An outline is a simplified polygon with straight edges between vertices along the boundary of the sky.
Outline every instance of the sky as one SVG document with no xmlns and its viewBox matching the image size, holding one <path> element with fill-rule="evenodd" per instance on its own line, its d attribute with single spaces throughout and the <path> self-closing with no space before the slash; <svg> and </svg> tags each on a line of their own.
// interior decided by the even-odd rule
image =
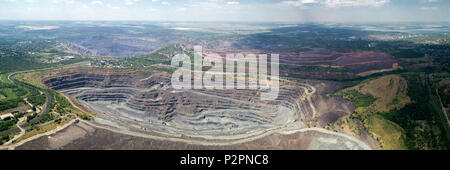
<svg viewBox="0 0 450 170">
<path fill-rule="evenodd" d="M 446 22 L 450 22 L 450 0 L 0 0 L 0 20 L 128 20 L 151 21 L 231 21 L 254 22 L 409 22 L 413 21 Z"/>
</svg>

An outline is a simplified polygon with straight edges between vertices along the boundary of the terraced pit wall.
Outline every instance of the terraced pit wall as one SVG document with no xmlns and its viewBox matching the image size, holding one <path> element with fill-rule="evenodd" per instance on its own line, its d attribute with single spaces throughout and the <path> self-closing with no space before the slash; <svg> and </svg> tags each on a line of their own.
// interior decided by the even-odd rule
<svg viewBox="0 0 450 170">
<path fill-rule="evenodd" d="M 125 73 L 119 72 L 85 71 L 67 72 L 56 76 L 43 79 L 44 84 L 51 88 L 65 93 L 74 97 L 84 104 L 102 115 L 102 119 L 106 119 L 110 121 L 119 121 L 133 127 L 139 127 L 147 132 L 167 136 L 178 137 L 185 136 L 201 138 L 208 140 L 237 140 L 259 135 L 266 133 L 272 130 L 278 130 L 295 124 L 298 128 L 305 128 L 304 121 L 312 119 L 314 110 L 305 92 L 307 88 L 299 84 L 281 84 L 279 96 L 275 101 L 263 101 L 259 99 L 261 90 L 174 90 L 170 83 L 170 75 L 163 73 L 152 73 L 150 77 L 142 79 L 132 72 Z"/>
</svg>

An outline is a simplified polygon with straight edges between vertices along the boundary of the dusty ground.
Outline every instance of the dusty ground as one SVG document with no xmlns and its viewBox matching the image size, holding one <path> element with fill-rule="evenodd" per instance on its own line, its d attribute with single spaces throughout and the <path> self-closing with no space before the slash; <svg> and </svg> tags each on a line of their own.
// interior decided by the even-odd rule
<svg viewBox="0 0 450 170">
<path fill-rule="evenodd" d="M 107 130 L 95 128 L 82 122 L 72 125 L 65 129 L 53 135 L 42 137 L 24 144 L 15 149 L 22 150 L 51 150 L 55 149 L 68 150 L 158 150 L 162 149 L 167 150 L 183 150 L 212 149 L 242 149 L 246 150 L 259 149 L 269 150 L 274 149 L 286 150 L 325 149 L 362 149 L 355 144 L 341 137 L 336 136 L 315 131 L 300 132 L 289 135 L 274 134 L 251 142 L 228 146 L 207 146 L 195 145 L 179 142 L 174 142 L 137 137 L 116 133 Z"/>
</svg>

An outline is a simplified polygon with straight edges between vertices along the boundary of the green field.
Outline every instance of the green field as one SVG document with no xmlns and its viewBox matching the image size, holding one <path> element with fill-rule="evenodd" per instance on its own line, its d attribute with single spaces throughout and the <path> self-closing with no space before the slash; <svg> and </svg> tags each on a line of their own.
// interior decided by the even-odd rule
<svg viewBox="0 0 450 170">
<path fill-rule="evenodd" d="M 0 97 L 1 95 L 0 102 L 0 111 L 2 111 L 18 107 L 24 104 L 23 97 L 28 93 L 26 88 L 19 86 L 16 85 L 12 82 L 7 79 L 7 74 L 1 74 L 0 91 Z"/>
<path fill-rule="evenodd" d="M 356 103 L 355 108 L 363 107 L 367 107 L 373 104 L 376 100 L 373 96 L 369 95 L 365 95 L 355 90 L 351 90 L 347 91 L 343 91 L 337 94 L 345 99 L 353 102 Z"/>
</svg>

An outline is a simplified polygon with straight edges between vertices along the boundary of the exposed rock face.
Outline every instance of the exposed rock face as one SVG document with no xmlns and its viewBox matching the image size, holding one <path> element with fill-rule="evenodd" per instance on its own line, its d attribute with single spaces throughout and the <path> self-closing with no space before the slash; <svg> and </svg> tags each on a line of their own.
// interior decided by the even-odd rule
<svg viewBox="0 0 450 170">
<path fill-rule="evenodd" d="M 92 109 L 112 120 L 119 120 L 130 125 L 136 125 L 142 128 L 167 135 L 174 136 L 187 135 L 193 137 L 198 137 L 223 140 L 244 138 L 273 129 L 278 129 L 294 123 L 301 128 L 305 126 L 301 122 L 313 118 L 313 111 L 309 99 L 305 97 L 305 87 L 298 84 L 285 84 L 281 86 L 278 99 L 273 101 L 261 101 L 259 98 L 261 91 L 257 90 L 176 90 L 171 87 L 169 74 L 156 73 L 145 79 L 137 78 L 136 73 L 92 72 L 82 71 L 63 74 L 42 80 L 47 86 L 73 96 Z"/>
</svg>

